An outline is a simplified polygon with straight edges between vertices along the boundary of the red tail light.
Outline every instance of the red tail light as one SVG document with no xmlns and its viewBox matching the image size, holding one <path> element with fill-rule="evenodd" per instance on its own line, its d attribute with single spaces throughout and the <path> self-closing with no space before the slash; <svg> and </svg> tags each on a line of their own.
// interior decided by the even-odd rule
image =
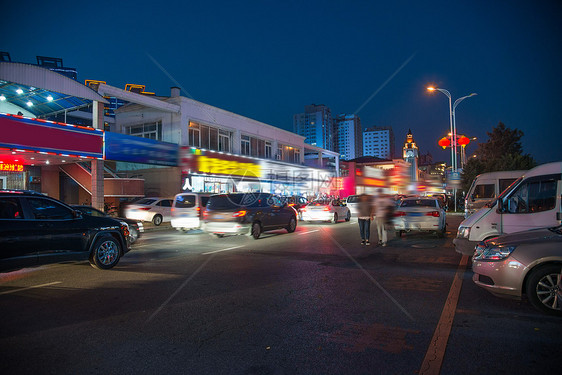
<svg viewBox="0 0 562 375">
<path fill-rule="evenodd" d="M 428 212 L 424 215 L 428 216 L 439 217 L 440 215 L 438 211 L 431 211 L 433 212 Z"/>
<path fill-rule="evenodd" d="M 302 212 L 306 212 L 307 211 L 306 207 L 303 207 L 299 210 Z"/>
<path fill-rule="evenodd" d="M 207 219 L 208 215 L 208 211 L 205 210 L 205 212 L 204 210 L 202 214 L 203 218 L 203 219 Z"/>
<path fill-rule="evenodd" d="M 150 207 L 140 207 L 137 209 L 142 210 L 149 210 L 152 208 Z"/>
<path fill-rule="evenodd" d="M 246 215 L 247 211 L 245 210 L 241 210 L 236 212 L 233 214 L 233 217 L 242 217 Z"/>
<path fill-rule="evenodd" d="M 171 210 L 172 214 L 173 212 L 174 214 L 175 208 L 172 207 Z"/>
<path fill-rule="evenodd" d="M 325 206 L 323 209 L 323 211 L 330 211 L 330 207 L 329 206 Z"/>
<path fill-rule="evenodd" d="M 396 217 L 406 216 L 406 212 L 400 211 L 396 211 L 394 214 L 395 218 Z"/>
</svg>

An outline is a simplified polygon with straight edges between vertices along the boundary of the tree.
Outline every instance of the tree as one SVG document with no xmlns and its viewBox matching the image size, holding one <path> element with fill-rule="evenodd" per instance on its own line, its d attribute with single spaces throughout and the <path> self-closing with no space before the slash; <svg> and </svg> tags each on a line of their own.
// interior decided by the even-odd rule
<svg viewBox="0 0 562 375">
<path fill-rule="evenodd" d="M 499 124 L 490 132 L 486 132 L 489 138 L 487 142 L 479 144 L 475 153 L 478 158 L 471 158 L 465 165 L 461 178 L 461 186 L 464 191 L 468 190 L 474 179 L 478 174 L 497 171 L 516 170 L 527 170 L 537 165 L 535 160 L 528 154 L 523 154 L 523 148 L 521 144 L 521 139 L 524 134 L 521 130 L 507 128 L 501 121 Z"/>
</svg>

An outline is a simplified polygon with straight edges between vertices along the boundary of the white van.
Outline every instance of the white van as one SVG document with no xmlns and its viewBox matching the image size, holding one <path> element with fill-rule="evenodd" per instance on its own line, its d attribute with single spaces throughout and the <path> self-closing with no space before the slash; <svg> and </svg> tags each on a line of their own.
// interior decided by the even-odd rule
<svg viewBox="0 0 562 375">
<path fill-rule="evenodd" d="M 497 197 L 518 178 L 522 176 L 527 171 L 521 170 L 515 170 L 513 171 L 499 171 L 480 174 L 474 180 L 466 195 L 465 202 L 465 218 L 467 218 L 482 207 L 491 200 Z"/>
<path fill-rule="evenodd" d="M 172 227 L 173 227 L 180 231 L 187 231 L 191 229 L 196 229 L 200 227 L 200 220 L 202 212 L 205 208 L 211 194 L 185 192 L 175 195 L 172 206 L 171 213 L 172 217 L 171 222 Z"/>
<path fill-rule="evenodd" d="M 476 246 L 480 241 L 503 234 L 516 232 L 545 227 L 553 227 L 561 224 L 562 220 L 561 200 L 562 190 L 562 161 L 538 166 L 525 173 L 497 198 L 486 205 L 461 223 L 458 229 L 457 238 L 454 239 L 455 250 L 463 254 L 472 255 Z"/>
</svg>

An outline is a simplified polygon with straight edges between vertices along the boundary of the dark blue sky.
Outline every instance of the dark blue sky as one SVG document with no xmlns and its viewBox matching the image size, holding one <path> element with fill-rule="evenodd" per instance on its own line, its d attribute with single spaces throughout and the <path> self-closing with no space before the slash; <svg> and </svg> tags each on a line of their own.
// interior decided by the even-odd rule
<svg viewBox="0 0 562 375">
<path fill-rule="evenodd" d="M 363 126 L 393 126 L 398 152 L 410 128 L 422 153 L 430 152 L 436 160 L 450 161 L 450 152 L 441 150 L 436 141 L 449 130 L 448 99 L 443 93 L 428 95 L 424 87 L 431 83 L 450 91 L 454 99 L 475 92 L 479 95 L 463 101 L 456 110 L 458 133 L 486 141 L 486 133 L 501 121 L 526 133 L 522 140 L 524 150 L 541 162 L 562 160 L 562 76 L 562 4 L 558 1 L 393 1 L 256 1 L 181 1 L 173 2 L 137 1 L 93 1 L 82 5 L 76 2 L 10 2 L 2 6 L 4 15 L 0 30 L 0 50 L 10 52 L 13 61 L 34 62 L 36 54 L 63 58 L 65 65 L 78 68 L 79 80 L 100 79 L 123 89 L 126 83 L 147 84 L 147 90 L 169 96 L 169 88 L 179 82 L 185 96 L 292 131 L 292 116 L 311 103 L 328 105 L 334 114 L 359 112 Z M 380 88 L 398 69 L 398 73 L 385 86 Z M 378 90 L 377 94 L 365 105 L 366 100 Z"/>
</svg>

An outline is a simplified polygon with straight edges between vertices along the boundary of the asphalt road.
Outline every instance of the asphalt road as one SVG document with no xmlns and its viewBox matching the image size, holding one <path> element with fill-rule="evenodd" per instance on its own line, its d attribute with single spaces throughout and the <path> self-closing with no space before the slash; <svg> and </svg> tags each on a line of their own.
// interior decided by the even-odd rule
<svg viewBox="0 0 562 375">
<path fill-rule="evenodd" d="M 85 262 L 52 265 L 0 274 L 0 306 L 2 313 L 0 328 L 1 374 L 450 374 L 530 374 L 559 373 L 562 366 L 562 319 L 542 314 L 525 302 L 500 299 L 477 287 L 471 280 L 470 261 L 455 252 L 451 243 L 461 217 L 448 217 L 448 235 L 441 240 L 434 233 L 407 234 L 401 238 L 392 238 L 387 247 L 361 246 L 357 223 L 319 224 L 300 224 L 295 233 L 287 234 L 284 230 L 267 233 L 257 241 L 245 236 L 218 238 L 199 232 L 184 234 L 168 229 L 149 230 L 112 271 L 98 271 Z M 373 224 L 372 241 L 376 243 L 376 232 Z"/>
</svg>

